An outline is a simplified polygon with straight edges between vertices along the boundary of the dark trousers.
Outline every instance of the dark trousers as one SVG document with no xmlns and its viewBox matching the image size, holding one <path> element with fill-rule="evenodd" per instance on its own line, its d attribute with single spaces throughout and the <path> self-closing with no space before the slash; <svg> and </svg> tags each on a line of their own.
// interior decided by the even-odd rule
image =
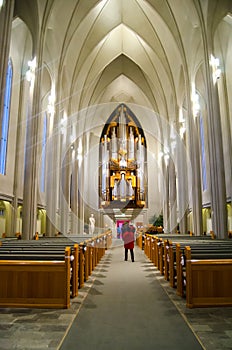
<svg viewBox="0 0 232 350">
<path fill-rule="evenodd" d="M 134 250 L 132 249 L 125 248 L 125 261 L 129 260 L 128 259 L 128 250 L 130 250 L 130 253 L 132 262 L 134 262 Z"/>
</svg>

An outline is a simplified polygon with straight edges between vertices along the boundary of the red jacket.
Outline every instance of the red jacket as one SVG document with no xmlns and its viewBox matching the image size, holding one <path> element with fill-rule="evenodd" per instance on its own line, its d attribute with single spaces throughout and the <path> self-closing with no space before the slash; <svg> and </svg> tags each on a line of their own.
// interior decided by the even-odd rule
<svg viewBox="0 0 232 350">
<path fill-rule="evenodd" d="M 123 238 L 122 236 L 124 243 L 124 248 L 129 249 L 133 249 L 134 247 L 134 232 L 131 230 L 129 229 L 123 233 Z"/>
</svg>

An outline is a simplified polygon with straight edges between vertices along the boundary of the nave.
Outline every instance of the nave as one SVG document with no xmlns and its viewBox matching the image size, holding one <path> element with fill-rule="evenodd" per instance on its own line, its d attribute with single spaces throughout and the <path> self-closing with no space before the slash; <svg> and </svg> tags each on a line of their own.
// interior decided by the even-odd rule
<svg viewBox="0 0 232 350">
<path fill-rule="evenodd" d="M 112 247 L 108 250 L 83 287 L 72 301 L 70 309 L 62 310 L 34 309 L 0 309 L 0 350 L 12 349 L 37 350 L 95 349 L 99 350 L 110 349 L 187 349 L 200 349 L 211 350 L 231 349 L 232 339 L 232 308 L 216 308 L 186 309 L 185 300 L 177 296 L 175 292 L 161 276 L 154 265 L 148 260 L 143 251 L 135 246 L 135 263 L 124 261 L 124 250 L 121 240 L 114 239 Z"/>
</svg>

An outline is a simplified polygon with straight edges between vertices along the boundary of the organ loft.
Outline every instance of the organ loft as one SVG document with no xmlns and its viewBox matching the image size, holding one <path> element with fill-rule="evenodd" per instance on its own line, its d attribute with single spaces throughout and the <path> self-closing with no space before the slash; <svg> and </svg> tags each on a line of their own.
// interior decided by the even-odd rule
<svg viewBox="0 0 232 350">
<path fill-rule="evenodd" d="M 147 204 L 147 167 L 146 142 L 143 131 L 137 119 L 130 109 L 122 103 L 112 114 L 108 120 L 102 132 L 100 143 L 100 166 L 99 195 L 101 208 L 145 208 Z"/>
</svg>

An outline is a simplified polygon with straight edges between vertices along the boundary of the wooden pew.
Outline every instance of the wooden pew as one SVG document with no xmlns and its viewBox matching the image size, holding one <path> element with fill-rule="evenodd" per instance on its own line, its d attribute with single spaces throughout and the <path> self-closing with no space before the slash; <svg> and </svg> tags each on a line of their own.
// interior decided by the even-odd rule
<svg viewBox="0 0 232 350">
<path fill-rule="evenodd" d="M 176 287 L 175 286 L 176 282 L 176 252 L 175 248 L 171 242 L 170 242 L 168 251 L 167 253 L 168 265 L 169 271 L 168 269 L 169 283 L 172 288 Z"/>
<path fill-rule="evenodd" d="M 157 249 L 158 253 L 157 256 L 158 260 L 158 264 L 157 266 L 162 276 L 164 273 L 164 242 L 161 238 L 156 240 L 157 242 Z"/>
<path fill-rule="evenodd" d="M 34 260 L 41 261 L 63 261 L 65 258 L 65 246 L 52 246 L 46 247 L 39 245 L 31 243 L 31 244 L 28 243 L 24 244 L 20 242 L 20 245 L 15 245 L 9 244 L 2 245 L 0 249 L 0 260 L 15 260 L 15 261 L 19 260 L 36 261 Z M 71 282 L 71 296 L 74 297 L 78 295 L 78 244 L 74 244 L 71 248 L 70 260 L 71 276 L 70 284 Z"/>
<path fill-rule="evenodd" d="M 184 262 L 185 258 L 184 253 L 185 248 L 188 244 L 192 244 L 191 245 L 192 250 L 201 250 L 203 251 L 207 249 L 213 252 L 214 247 L 226 249 L 232 252 L 232 246 L 229 241 L 221 240 L 212 240 L 195 237 L 194 239 L 186 239 L 176 240 L 176 242 L 172 242 L 171 240 L 164 241 L 164 275 L 165 279 L 169 280 L 171 288 L 177 287 L 177 294 L 183 297 L 184 285 L 183 285 L 184 281 L 182 277 L 183 273 L 183 269 L 185 264 Z"/>
<path fill-rule="evenodd" d="M 85 278 L 85 268 L 84 270 L 85 262 L 85 254 L 84 254 L 86 247 L 84 243 L 80 243 L 82 244 L 79 244 L 79 263 L 78 280 L 79 282 L 78 287 L 81 288 L 84 286 Z"/>
<path fill-rule="evenodd" d="M 176 254 L 177 276 L 177 295 L 184 297 L 185 288 L 187 284 L 187 275 L 186 271 L 187 261 L 193 260 L 200 260 L 204 261 L 209 260 L 215 260 L 232 259 L 232 254 L 231 245 L 227 246 L 222 246 L 214 244 L 215 245 L 211 245 L 203 247 L 186 246 L 183 251 L 177 244 L 176 250 Z"/>
<path fill-rule="evenodd" d="M 173 243 L 171 242 L 167 239 L 165 240 L 164 241 L 164 276 L 165 280 L 169 281 L 170 279 L 169 274 L 170 276 L 169 272 L 170 270 L 169 263 L 170 265 L 169 251 L 170 245 Z"/>
<path fill-rule="evenodd" d="M 143 234 L 142 233 L 138 233 L 137 237 L 136 238 L 136 243 L 138 247 L 142 250 L 143 248 Z"/>
<path fill-rule="evenodd" d="M 86 245 L 84 242 L 77 244 L 66 239 L 59 239 L 52 243 L 52 240 L 26 241 L 16 241 L 11 244 L 8 240 L 0 246 L 0 288 L 3 292 L 0 292 L 0 307 L 70 307 L 70 287 L 72 297 L 78 296 L 78 288 L 83 287 L 85 279 L 92 270 L 90 265 L 86 264 L 85 257 Z M 112 234 L 109 229 L 105 234 L 93 238 L 90 242 L 93 246 L 98 239 L 93 261 L 94 267 L 98 263 L 112 242 Z M 36 278 L 37 285 L 41 283 L 40 288 L 29 287 L 29 282 L 31 277 L 33 282 Z M 69 294 L 65 296 L 66 303 L 60 293 L 64 290 Z M 22 294 L 23 296 L 20 300 L 20 288 L 21 284 L 25 290 Z M 14 283 L 10 284 L 10 274 L 14 273 Z M 68 280 L 68 284 L 64 283 L 64 272 Z M 72 247 L 63 248 L 68 242 Z M 10 291 L 12 288 L 16 290 L 16 294 Z M 23 281 L 25 277 L 25 282 L 21 283 L 21 278 Z M 34 294 L 29 294 L 32 289 Z M 25 273 L 23 273 L 23 267 L 25 267 Z M 6 294 L 7 289 L 11 292 Z M 85 270 L 87 265 L 89 271 Z M 44 288 L 44 295 L 41 294 Z M 90 259 L 87 254 L 89 264 Z M 36 290 L 38 290 L 38 295 L 36 295 Z M 54 288 L 57 292 L 53 293 Z M 69 254 L 65 254 L 68 250 Z M 56 285 L 59 284 L 59 289 Z"/>
<path fill-rule="evenodd" d="M 181 238 L 182 239 L 178 239 L 174 235 L 173 237 L 172 235 L 173 239 L 168 240 L 169 244 L 169 248 L 170 250 L 167 255 L 169 260 L 168 269 L 172 269 L 171 273 L 175 274 L 176 264 L 176 246 L 180 246 L 183 251 L 184 251 L 185 246 L 191 245 L 192 249 L 200 249 L 205 250 L 207 246 L 212 247 L 209 249 L 213 249 L 213 247 L 217 246 L 224 247 L 228 247 L 228 241 L 222 240 L 213 240 L 212 241 L 210 237 L 205 238 L 204 236 L 196 237 L 197 236 L 189 237 L 191 236 L 183 237 L 183 234 Z M 165 255 L 164 253 L 164 257 L 165 259 Z M 170 275 L 170 270 L 169 273 Z"/>
<path fill-rule="evenodd" d="M 70 308 L 70 260 L 71 250 L 68 246 L 65 250 L 65 259 L 62 261 L 36 261 L 24 260 L 18 261 L 0 260 L 0 307 L 19 307 L 42 308 Z"/>
<path fill-rule="evenodd" d="M 166 280 L 169 280 L 171 286 L 177 288 L 177 294 L 182 297 L 186 295 L 186 307 L 228 306 L 232 306 L 232 291 L 231 287 L 232 271 L 232 245 L 230 240 L 219 240 L 214 237 L 208 237 L 186 236 L 180 235 L 177 237 L 171 235 L 153 236 L 146 234 L 144 238 L 144 251 L 148 257 L 152 260 Z M 152 239 L 156 242 L 152 249 Z"/>
<path fill-rule="evenodd" d="M 187 260 L 186 267 L 186 305 L 188 308 L 201 307 L 232 306 L 232 292 L 231 288 L 232 272 L 232 259 L 215 259 L 211 260 Z"/>
</svg>

